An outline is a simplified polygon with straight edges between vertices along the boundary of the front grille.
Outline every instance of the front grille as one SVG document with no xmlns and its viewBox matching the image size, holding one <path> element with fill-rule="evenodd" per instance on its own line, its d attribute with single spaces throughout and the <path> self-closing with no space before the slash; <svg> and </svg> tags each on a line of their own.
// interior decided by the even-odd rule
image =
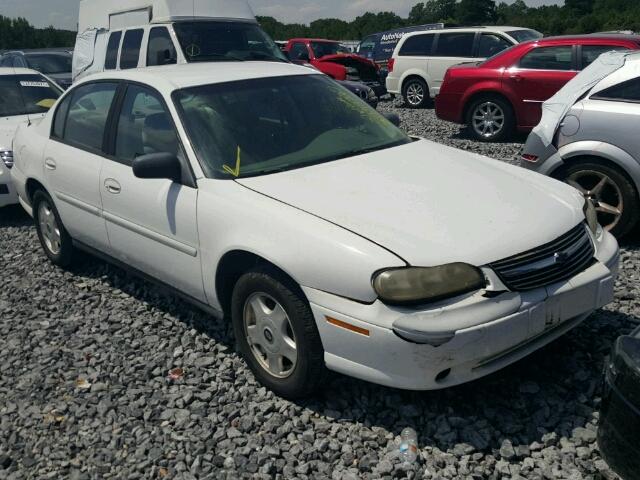
<svg viewBox="0 0 640 480">
<path fill-rule="evenodd" d="M 525 291 L 539 288 L 568 279 L 583 271 L 592 264 L 595 251 L 593 244 L 584 224 L 580 224 L 569 232 L 552 242 L 524 253 L 496 262 L 489 265 L 508 288 L 513 291 Z"/>
</svg>

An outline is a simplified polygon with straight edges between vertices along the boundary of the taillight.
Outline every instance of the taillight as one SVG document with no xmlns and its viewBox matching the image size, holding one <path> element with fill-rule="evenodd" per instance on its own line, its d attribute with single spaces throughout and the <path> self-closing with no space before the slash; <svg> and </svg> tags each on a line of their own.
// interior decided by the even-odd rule
<svg viewBox="0 0 640 480">
<path fill-rule="evenodd" d="M 388 62 L 388 71 L 389 73 L 393 72 L 395 61 L 394 57 L 393 59 L 392 57 Z"/>
<path fill-rule="evenodd" d="M 524 153 L 521 155 L 521 159 L 528 162 L 535 163 L 538 161 L 539 157 L 536 155 Z"/>
</svg>

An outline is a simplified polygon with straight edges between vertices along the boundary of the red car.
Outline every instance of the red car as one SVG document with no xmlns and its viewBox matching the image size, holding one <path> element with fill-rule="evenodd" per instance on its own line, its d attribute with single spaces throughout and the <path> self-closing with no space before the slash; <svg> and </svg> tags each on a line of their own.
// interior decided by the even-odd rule
<svg viewBox="0 0 640 480">
<path fill-rule="evenodd" d="M 541 104 L 551 97 L 579 72 L 606 51 L 627 49 L 634 50 L 640 49 L 640 36 L 626 35 L 599 35 L 598 34 L 545 38 L 517 45 L 479 64 L 464 64 L 450 68 L 446 74 L 436 102 L 436 115 L 443 120 L 468 125 L 473 136 L 480 141 L 498 141 L 508 138 L 515 130 L 528 131 L 537 125 L 541 118 Z"/>
<path fill-rule="evenodd" d="M 361 82 L 372 88 L 378 97 L 386 93 L 386 87 L 381 83 L 379 66 L 373 62 L 361 56 L 351 53 L 337 41 L 321 39 L 297 38 L 289 40 L 284 50 L 290 60 L 296 63 L 301 62 L 309 63 L 323 73 L 337 80 L 345 80 Z"/>
</svg>

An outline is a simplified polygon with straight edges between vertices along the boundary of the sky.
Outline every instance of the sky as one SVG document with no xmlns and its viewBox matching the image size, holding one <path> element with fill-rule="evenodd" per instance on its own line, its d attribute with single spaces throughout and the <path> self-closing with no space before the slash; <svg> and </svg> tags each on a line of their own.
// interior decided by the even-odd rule
<svg viewBox="0 0 640 480">
<path fill-rule="evenodd" d="M 421 0 L 352 0 L 348 1 L 340 0 L 249 0 L 257 15 L 273 16 L 279 20 L 286 22 L 308 23 L 319 18 L 339 18 L 347 20 L 351 20 L 367 11 L 375 12 L 392 10 L 402 16 L 406 16 L 412 6 Z M 59 28 L 76 30 L 79 0 L 0 0 L 0 15 L 11 17 L 23 17 L 37 27 L 44 27 L 50 25 Z M 537 6 L 547 4 L 562 3 L 562 0 L 524 0 L 530 6 Z"/>
</svg>

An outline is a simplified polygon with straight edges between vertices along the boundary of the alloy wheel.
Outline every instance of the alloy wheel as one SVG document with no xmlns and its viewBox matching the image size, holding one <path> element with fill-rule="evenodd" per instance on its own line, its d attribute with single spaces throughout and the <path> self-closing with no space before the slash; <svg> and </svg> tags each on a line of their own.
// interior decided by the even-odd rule
<svg viewBox="0 0 640 480">
<path fill-rule="evenodd" d="M 505 113 L 499 105 L 491 101 L 487 101 L 477 105 L 472 114 L 472 127 L 478 136 L 488 139 L 495 137 L 505 128 Z"/>
<path fill-rule="evenodd" d="M 410 105 L 415 106 L 421 105 L 425 97 L 425 92 L 423 87 L 418 83 L 412 83 L 408 85 L 406 92 L 406 98 Z"/>
<path fill-rule="evenodd" d="M 623 214 L 624 205 L 624 201 L 621 189 L 609 176 L 601 172 L 590 170 L 583 170 L 572 173 L 568 178 L 566 182 L 580 191 L 585 197 L 594 203 L 598 216 L 599 223 L 608 231 L 614 229 L 618 224 Z"/>
<path fill-rule="evenodd" d="M 52 255 L 58 255 L 61 250 L 61 233 L 54 213 L 48 202 L 44 201 L 39 203 L 38 212 L 38 220 L 43 241 L 44 241 L 45 246 Z"/>
<path fill-rule="evenodd" d="M 245 336 L 253 355 L 260 365 L 272 376 L 282 379 L 289 377 L 295 369 L 298 359 L 297 343 L 289 317 L 283 307 L 272 297 L 265 293 L 253 293 L 245 302 L 243 314 Z"/>
</svg>

